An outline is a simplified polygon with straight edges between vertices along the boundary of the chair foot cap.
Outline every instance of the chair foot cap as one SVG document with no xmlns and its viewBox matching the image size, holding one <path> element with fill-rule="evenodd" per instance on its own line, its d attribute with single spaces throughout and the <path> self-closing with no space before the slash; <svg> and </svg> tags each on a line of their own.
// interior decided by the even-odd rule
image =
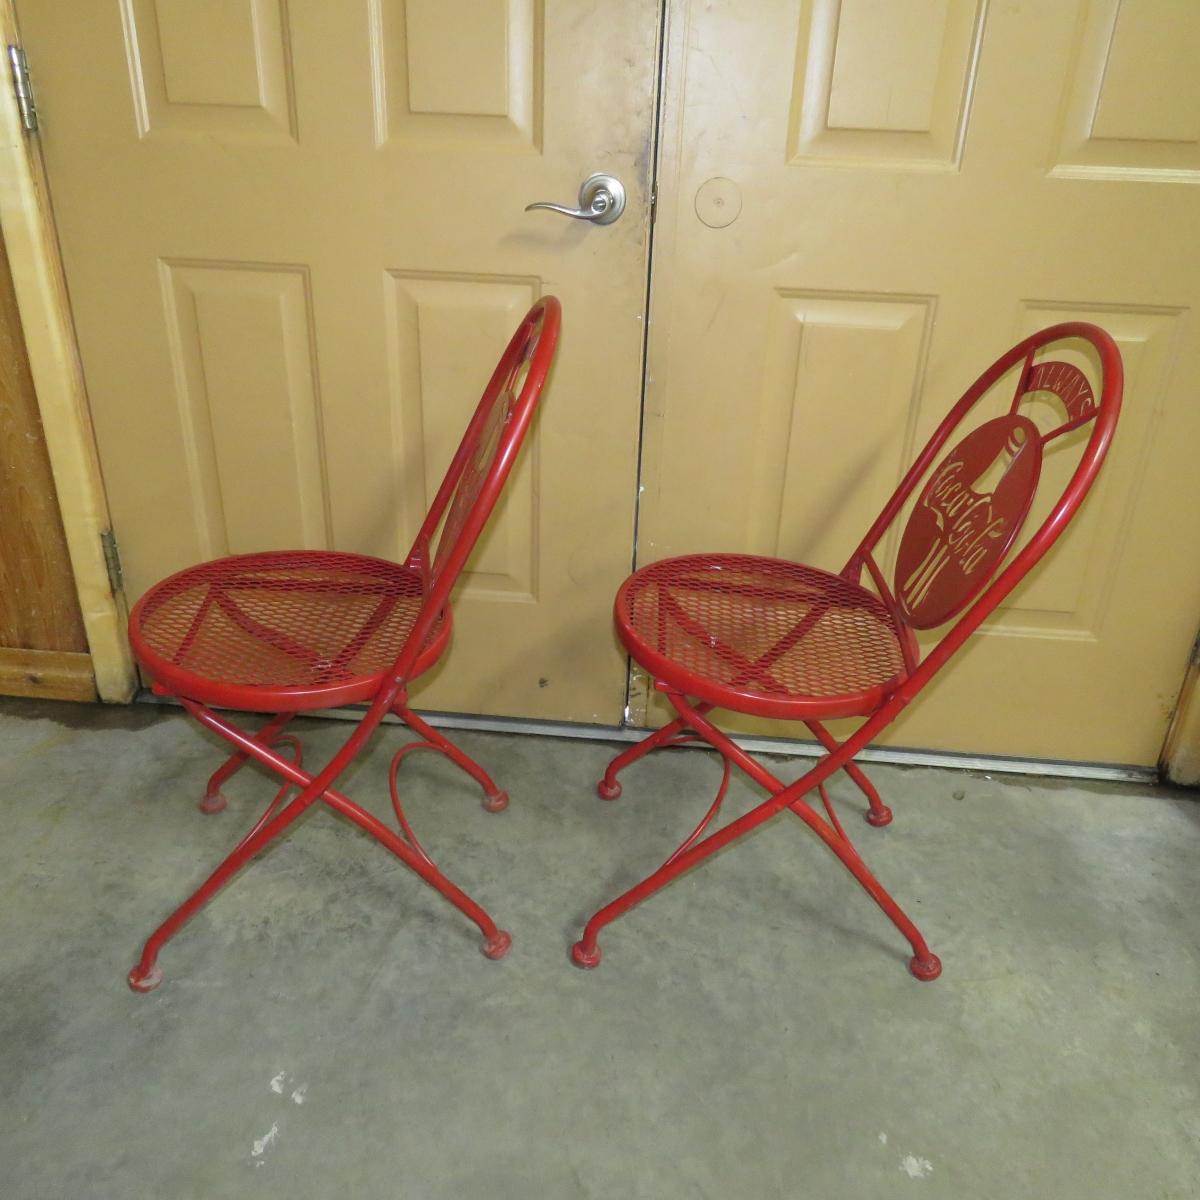
<svg viewBox="0 0 1200 1200">
<path fill-rule="evenodd" d="M 909 968 L 914 977 L 922 981 L 931 981 L 937 978 L 941 974 L 942 966 L 940 959 L 931 952 L 928 957 L 923 959 L 915 956 L 910 961 Z"/>
<path fill-rule="evenodd" d="M 512 935 L 503 930 L 498 930 L 495 935 L 484 940 L 482 951 L 485 956 L 492 960 L 499 960 L 507 953 L 512 943 Z"/>
<path fill-rule="evenodd" d="M 226 807 L 227 801 L 221 791 L 207 794 L 199 801 L 198 807 L 202 812 L 212 815 L 222 812 Z"/>
<path fill-rule="evenodd" d="M 884 827 L 891 823 L 893 819 L 893 814 L 891 809 L 885 806 L 880 811 L 870 810 L 865 814 L 865 820 L 871 825 L 875 827 Z"/>
<path fill-rule="evenodd" d="M 611 784 L 602 779 L 597 785 L 597 793 L 601 799 L 610 801 L 615 800 L 621 796 L 623 790 L 620 781 L 614 780 Z"/>
<path fill-rule="evenodd" d="M 596 968 L 601 962 L 601 951 L 598 945 L 594 946 L 590 951 L 585 948 L 584 944 L 581 940 L 573 945 L 571 951 L 571 957 L 576 966 L 586 969 Z"/>
<path fill-rule="evenodd" d="M 500 812 L 507 808 L 510 802 L 510 797 L 506 791 L 500 791 L 490 795 L 486 795 L 483 801 L 483 806 L 487 811 L 495 813 Z"/>
<path fill-rule="evenodd" d="M 161 968 L 156 964 L 150 967 L 148 971 L 142 972 L 140 964 L 129 972 L 127 979 L 131 989 L 140 993 L 147 993 L 156 989 L 162 981 L 163 976 Z"/>
</svg>

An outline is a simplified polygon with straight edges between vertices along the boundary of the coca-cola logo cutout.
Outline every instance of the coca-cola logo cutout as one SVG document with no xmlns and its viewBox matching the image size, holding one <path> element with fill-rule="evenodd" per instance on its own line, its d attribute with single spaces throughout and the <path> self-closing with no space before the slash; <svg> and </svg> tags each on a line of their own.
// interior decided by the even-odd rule
<svg viewBox="0 0 1200 1200">
<path fill-rule="evenodd" d="M 1024 416 L 1010 414 L 982 424 L 959 443 L 933 471 L 911 515 L 901 540 L 894 581 L 897 600 L 906 622 L 914 628 L 933 628 L 951 617 L 982 590 L 1018 534 L 1035 494 L 1042 458 L 1042 442 L 1036 425 Z"/>
</svg>

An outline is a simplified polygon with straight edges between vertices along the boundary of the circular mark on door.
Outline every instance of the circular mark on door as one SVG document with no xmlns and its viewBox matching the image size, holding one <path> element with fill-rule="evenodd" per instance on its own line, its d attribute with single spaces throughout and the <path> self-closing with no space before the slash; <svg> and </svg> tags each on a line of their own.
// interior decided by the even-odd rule
<svg viewBox="0 0 1200 1200">
<path fill-rule="evenodd" d="M 723 228 L 735 221 L 741 212 L 742 200 L 740 189 L 734 181 L 723 177 L 715 177 L 708 180 L 698 189 L 695 200 L 695 209 L 698 217 L 703 223 L 711 228 Z"/>
</svg>

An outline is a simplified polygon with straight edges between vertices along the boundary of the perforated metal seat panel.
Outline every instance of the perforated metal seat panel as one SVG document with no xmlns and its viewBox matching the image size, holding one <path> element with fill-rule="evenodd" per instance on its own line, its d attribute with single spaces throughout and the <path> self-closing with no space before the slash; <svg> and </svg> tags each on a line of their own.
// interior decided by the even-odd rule
<svg viewBox="0 0 1200 1200">
<path fill-rule="evenodd" d="M 344 553 L 304 551 L 233 556 L 192 567 L 158 584 L 140 600 L 131 617 L 131 641 L 138 659 L 159 683 L 195 699 L 277 709 L 349 702 L 370 697 L 399 654 L 412 629 L 424 595 L 417 572 L 384 560 Z M 441 618 L 427 640 L 422 659 L 435 660 L 449 635 L 448 620 Z"/>
<path fill-rule="evenodd" d="M 709 554 L 663 560 L 635 572 L 618 591 L 615 608 L 616 624 L 631 655 L 655 676 L 691 696 L 764 716 L 837 716 L 868 712 L 904 678 L 905 663 L 897 624 L 878 597 L 846 579 L 800 564 L 756 556 Z"/>
</svg>

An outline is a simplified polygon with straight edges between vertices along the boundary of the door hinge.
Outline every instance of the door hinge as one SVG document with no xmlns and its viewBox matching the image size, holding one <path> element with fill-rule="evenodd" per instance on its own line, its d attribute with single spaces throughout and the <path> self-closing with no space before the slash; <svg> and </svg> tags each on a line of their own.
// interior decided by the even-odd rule
<svg viewBox="0 0 1200 1200">
<path fill-rule="evenodd" d="M 7 51 L 16 99 L 23 129 L 29 133 L 38 131 L 39 123 L 26 55 L 22 48 L 16 45 L 8 45 Z"/>
<path fill-rule="evenodd" d="M 119 596 L 124 589 L 122 568 L 117 543 L 112 530 L 108 529 L 102 532 L 100 536 L 105 563 L 111 590 L 115 596 Z"/>
<path fill-rule="evenodd" d="M 650 196 L 650 224 L 654 225 L 656 221 L 658 197 L 658 191 L 657 180 L 651 185 Z"/>
</svg>

